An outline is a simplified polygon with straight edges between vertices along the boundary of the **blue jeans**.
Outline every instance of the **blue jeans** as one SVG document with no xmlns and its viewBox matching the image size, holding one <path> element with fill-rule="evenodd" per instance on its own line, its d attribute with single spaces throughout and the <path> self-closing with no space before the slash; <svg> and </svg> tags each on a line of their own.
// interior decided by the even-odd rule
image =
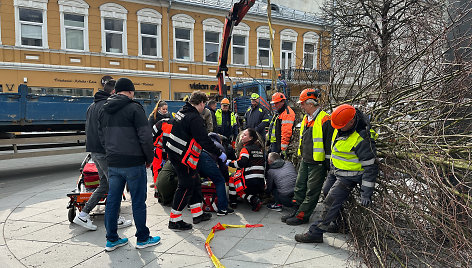
<svg viewBox="0 0 472 268">
<path fill-rule="evenodd" d="M 146 169 L 144 165 L 130 167 L 124 168 L 112 167 L 108 167 L 109 192 L 106 200 L 105 217 L 106 236 L 107 240 L 113 242 L 119 239 L 117 232 L 117 223 L 121 202 L 122 195 L 126 182 L 127 184 L 131 195 L 133 216 L 135 224 L 137 230 L 135 235 L 138 242 L 145 242 L 149 237 L 150 232 L 146 225 L 146 200 L 147 182 Z"/>
<path fill-rule="evenodd" d="M 228 206 L 228 202 L 225 185 L 225 180 L 218 167 L 214 159 L 206 152 L 202 151 L 197 167 L 198 172 L 203 176 L 209 178 L 215 185 L 218 202 L 217 206 L 219 210 L 226 210 Z"/>
</svg>

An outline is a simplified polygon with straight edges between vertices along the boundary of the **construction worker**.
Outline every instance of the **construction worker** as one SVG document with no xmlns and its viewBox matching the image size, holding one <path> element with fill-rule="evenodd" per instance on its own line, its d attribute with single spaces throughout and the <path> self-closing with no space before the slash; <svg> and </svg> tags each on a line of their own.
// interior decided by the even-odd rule
<svg viewBox="0 0 472 268">
<path fill-rule="evenodd" d="M 294 208 L 293 212 L 286 215 L 282 216 L 281 220 L 289 225 L 299 225 L 308 222 L 317 204 L 326 175 L 325 152 L 323 141 L 322 125 L 327 119 L 327 113 L 321 109 L 319 102 L 320 93 L 319 89 L 308 88 L 301 92 L 298 102 L 305 114 L 300 127 L 300 135 L 298 151 L 298 156 L 302 156 L 295 185 L 293 202 Z"/>
<path fill-rule="evenodd" d="M 230 111 L 230 103 L 227 98 L 223 98 L 221 102 L 221 109 L 218 109 L 215 113 L 217 124 L 217 133 L 221 134 L 233 142 L 235 140 L 238 134 L 238 128 L 237 124 L 236 117 L 233 112 Z"/>
<path fill-rule="evenodd" d="M 266 140 L 269 145 L 269 152 L 275 152 L 280 154 L 285 157 L 286 151 L 290 142 L 292 134 L 292 131 L 295 119 L 295 115 L 294 111 L 290 108 L 286 102 L 286 97 L 281 92 L 277 92 L 273 94 L 271 104 L 274 105 L 276 112 L 272 118 L 270 122 Z"/>
<path fill-rule="evenodd" d="M 352 190 L 357 184 L 361 184 L 361 205 L 366 206 L 370 205 L 377 175 L 378 175 L 378 165 L 376 159 L 376 152 L 375 141 L 377 134 L 370 127 L 369 121 L 362 112 L 350 105 L 344 104 L 336 108 L 332 114 L 330 124 L 334 129 L 333 136 L 324 138 L 331 139 L 331 169 L 329 178 L 325 184 L 329 191 L 324 201 L 325 208 L 321 219 L 310 226 L 309 231 L 303 234 L 298 234 L 294 237 L 296 241 L 306 243 L 323 243 L 323 233 L 328 230 L 328 226 L 338 217 L 342 206 L 349 196 Z"/>
<path fill-rule="evenodd" d="M 204 92 L 198 91 L 194 91 L 184 106 L 176 113 L 169 139 L 165 139 L 165 147 L 168 157 L 174 168 L 178 176 L 178 186 L 174 196 L 168 228 L 175 230 L 188 230 L 192 228 L 192 225 L 184 222 L 182 218 L 182 211 L 189 202 L 194 224 L 211 219 L 211 214 L 202 211 L 202 203 L 203 198 L 201 190 L 201 181 L 198 175 L 197 167 L 202 149 L 220 158 L 222 162 L 226 161 L 226 154 L 217 147 L 210 138 L 204 126 L 204 122 L 200 114 L 204 110 L 208 97 Z"/>
<path fill-rule="evenodd" d="M 266 108 L 260 105 L 260 96 L 256 93 L 251 93 L 251 105 L 245 114 L 245 129 L 250 128 L 254 128 L 259 134 L 265 140 L 265 134 L 266 129 L 269 125 L 269 113 Z"/>
</svg>

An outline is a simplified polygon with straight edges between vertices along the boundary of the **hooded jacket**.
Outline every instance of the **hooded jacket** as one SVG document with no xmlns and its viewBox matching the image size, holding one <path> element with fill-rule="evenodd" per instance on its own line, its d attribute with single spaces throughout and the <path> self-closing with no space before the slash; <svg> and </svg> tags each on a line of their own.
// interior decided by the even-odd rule
<svg viewBox="0 0 472 268">
<path fill-rule="evenodd" d="M 86 114 L 86 122 L 85 126 L 86 140 L 86 151 L 93 153 L 100 153 L 105 154 L 105 149 L 102 145 L 100 141 L 98 130 L 98 123 L 99 113 L 108 97 L 112 95 L 104 91 L 100 90 L 100 91 L 96 92 L 94 96 L 94 102 L 88 108 Z"/>
<path fill-rule="evenodd" d="M 267 126 L 268 128 L 269 124 L 269 112 L 266 110 L 267 109 L 258 103 L 254 108 L 251 105 L 248 109 L 245 114 L 245 128 L 254 128 L 261 136 L 261 137 L 265 138 L 265 131 Z"/>
<path fill-rule="evenodd" d="M 100 112 L 99 121 L 99 132 L 100 140 L 106 151 L 106 158 L 110 167 L 129 167 L 138 166 L 144 164 L 151 164 L 153 160 L 153 146 L 151 130 L 142 105 L 138 102 L 133 100 L 122 94 L 117 94 L 109 97 Z"/>
</svg>

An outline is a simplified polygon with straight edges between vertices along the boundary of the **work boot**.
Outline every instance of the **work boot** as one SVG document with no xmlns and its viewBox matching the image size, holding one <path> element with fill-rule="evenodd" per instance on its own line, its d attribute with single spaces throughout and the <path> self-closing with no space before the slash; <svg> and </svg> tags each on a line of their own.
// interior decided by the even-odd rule
<svg viewBox="0 0 472 268">
<path fill-rule="evenodd" d="M 297 217 L 292 217 L 286 220 L 286 222 L 287 225 L 300 225 L 308 222 L 308 219 L 304 220 L 306 219 L 301 219 Z"/>
<path fill-rule="evenodd" d="M 250 204 L 251 202 L 252 211 L 256 212 L 259 211 L 262 205 L 262 202 L 260 198 L 256 196 L 252 196 Z"/>
<path fill-rule="evenodd" d="M 285 223 L 287 220 L 288 219 L 294 217 L 295 217 L 295 216 L 297 213 L 298 208 L 293 208 L 293 210 L 287 214 L 286 214 L 281 217 L 281 221 Z"/>
<path fill-rule="evenodd" d="M 295 239 L 297 242 L 306 243 L 323 243 L 323 235 L 321 234 L 316 235 L 314 234 L 310 234 L 308 231 L 307 233 L 301 234 L 297 234 L 295 235 Z"/>
<path fill-rule="evenodd" d="M 205 212 L 203 212 L 203 214 L 199 216 L 193 218 L 193 224 L 197 224 L 203 221 L 207 221 L 211 219 L 212 215 L 212 214 Z"/>
<path fill-rule="evenodd" d="M 192 224 L 185 223 L 183 220 L 181 220 L 177 222 L 169 222 L 168 228 L 177 231 L 181 231 L 188 230 L 192 229 Z"/>
</svg>

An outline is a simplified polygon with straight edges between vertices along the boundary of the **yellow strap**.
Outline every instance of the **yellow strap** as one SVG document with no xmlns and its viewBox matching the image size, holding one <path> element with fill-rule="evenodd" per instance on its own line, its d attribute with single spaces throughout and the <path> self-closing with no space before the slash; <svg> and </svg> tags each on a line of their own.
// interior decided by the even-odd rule
<svg viewBox="0 0 472 268">
<path fill-rule="evenodd" d="M 206 250 L 216 268 L 224 268 L 225 266 L 221 264 L 221 263 L 218 258 L 214 255 L 209 244 L 212 239 L 213 239 L 215 230 L 217 231 L 220 230 L 224 230 L 227 228 L 250 228 L 263 227 L 263 225 L 262 224 L 250 225 L 249 224 L 245 225 L 237 225 L 221 224 L 219 221 L 212 229 L 207 238 L 205 242 L 205 246 Z"/>
</svg>

